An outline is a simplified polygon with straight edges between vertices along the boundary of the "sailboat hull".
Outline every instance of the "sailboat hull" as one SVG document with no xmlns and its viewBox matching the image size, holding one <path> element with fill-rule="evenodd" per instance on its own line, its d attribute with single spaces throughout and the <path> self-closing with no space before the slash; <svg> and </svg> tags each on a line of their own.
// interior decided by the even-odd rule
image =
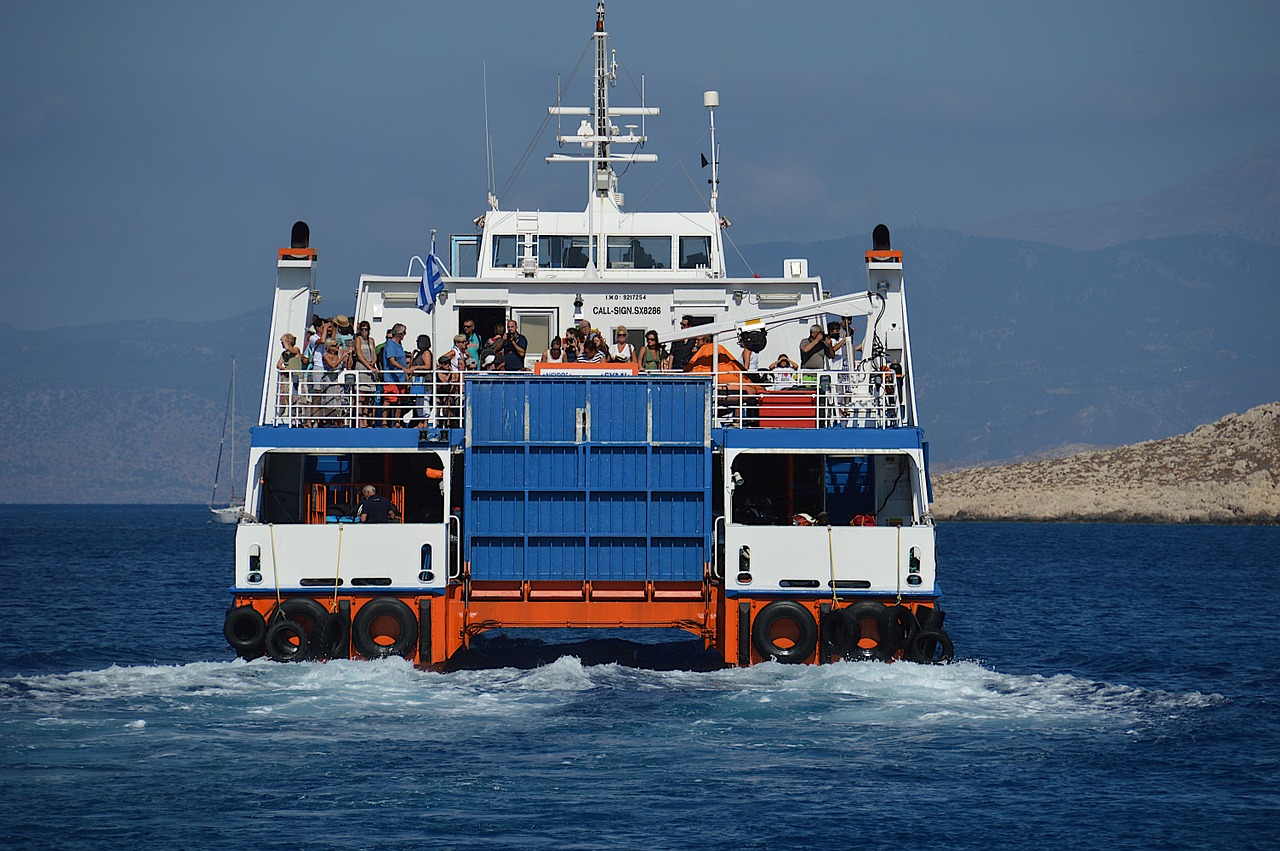
<svg viewBox="0 0 1280 851">
<path fill-rule="evenodd" d="M 243 510 L 241 506 L 232 506 L 217 508 L 209 507 L 215 522 L 225 524 L 234 524 L 238 522 L 243 515 Z"/>
</svg>

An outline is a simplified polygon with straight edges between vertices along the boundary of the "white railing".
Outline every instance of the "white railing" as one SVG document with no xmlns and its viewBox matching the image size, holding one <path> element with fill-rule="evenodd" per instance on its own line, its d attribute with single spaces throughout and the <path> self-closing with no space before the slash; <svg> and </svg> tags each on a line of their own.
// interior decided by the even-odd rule
<svg viewBox="0 0 1280 851">
<path fill-rule="evenodd" d="M 752 373 L 722 373 L 718 376 L 717 425 L 727 427 L 754 428 L 823 428 L 827 427 L 886 428 L 907 425 L 907 419 L 901 377 L 892 370 L 867 369 L 851 371 L 803 370 L 767 371 Z"/>
<path fill-rule="evenodd" d="M 889 370 L 862 369 L 854 371 L 799 370 L 689 374 L 680 372 L 641 373 L 698 380 L 717 380 L 718 388 L 714 424 L 720 427 L 753 428 L 895 427 L 907 424 L 901 377 Z M 275 403 L 265 424 L 301 427 L 462 427 L 467 379 L 495 373 L 447 373 L 433 370 L 428 375 L 394 383 L 375 380 L 375 374 L 361 370 L 278 372 L 274 395 Z"/>
<path fill-rule="evenodd" d="M 428 376 L 395 382 L 377 380 L 374 374 L 363 370 L 281 372 L 277 374 L 274 413 L 268 424 L 298 427 L 460 427 L 462 423 L 462 377 L 460 373 L 443 373 L 433 370 Z"/>
</svg>

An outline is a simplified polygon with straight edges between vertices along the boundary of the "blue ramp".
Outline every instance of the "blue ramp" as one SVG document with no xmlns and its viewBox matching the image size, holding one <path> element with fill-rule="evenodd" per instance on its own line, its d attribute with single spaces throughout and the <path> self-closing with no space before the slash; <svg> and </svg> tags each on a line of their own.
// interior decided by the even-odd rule
<svg viewBox="0 0 1280 851">
<path fill-rule="evenodd" d="M 474 580 L 621 580 L 700 581 L 711 551 L 711 501 L 710 382 L 668 377 L 607 378 L 547 377 L 524 375 L 469 379 L 466 392 L 464 548 Z"/>
</svg>

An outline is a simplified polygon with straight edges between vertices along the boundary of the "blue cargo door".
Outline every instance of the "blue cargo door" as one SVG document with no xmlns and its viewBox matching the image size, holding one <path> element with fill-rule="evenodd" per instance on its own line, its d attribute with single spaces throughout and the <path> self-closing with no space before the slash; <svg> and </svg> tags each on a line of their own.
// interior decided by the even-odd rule
<svg viewBox="0 0 1280 851">
<path fill-rule="evenodd" d="M 467 383 L 464 544 L 474 580 L 621 580 L 698 581 L 710 552 L 711 506 L 711 463 L 708 382 L 671 378 L 619 378 L 485 377 Z"/>
</svg>

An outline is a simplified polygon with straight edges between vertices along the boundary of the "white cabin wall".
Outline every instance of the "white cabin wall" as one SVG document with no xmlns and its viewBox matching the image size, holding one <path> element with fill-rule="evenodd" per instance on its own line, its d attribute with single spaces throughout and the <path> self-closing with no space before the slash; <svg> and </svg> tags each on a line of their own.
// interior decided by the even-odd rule
<svg viewBox="0 0 1280 851">
<path fill-rule="evenodd" d="M 258 424 L 268 422 L 273 415 L 278 393 L 278 375 L 275 367 L 282 353 L 280 339 L 286 332 L 297 336 L 300 349 L 305 346 L 305 335 L 312 316 L 310 294 L 315 288 L 316 258 L 305 260 L 278 260 L 277 278 L 274 292 L 271 325 L 266 349 L 267 353 L 262 385 L 263 389 Z"/>
</svg>

